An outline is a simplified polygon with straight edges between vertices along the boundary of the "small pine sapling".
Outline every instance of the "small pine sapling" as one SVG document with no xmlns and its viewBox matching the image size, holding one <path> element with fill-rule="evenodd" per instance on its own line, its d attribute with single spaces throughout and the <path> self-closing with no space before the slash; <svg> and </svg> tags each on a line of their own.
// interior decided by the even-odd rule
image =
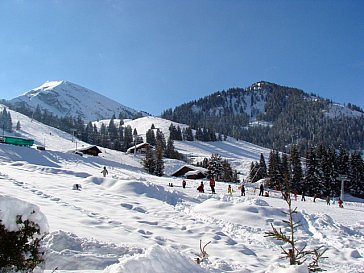
<svg viewBox="0 0 364 273">
<path fill-rule="evenodd" d="M 293 215 L 297 213 L 297 207 L 292 210 L 292 205 L 289 186 L 288 179 L 285 179 L 286 185 L 287 193 L 282 195 L 288 206 L 288 213 L 283 212 L 288 216 L 288 220 L 282 220 L 284 224 L 288 225 L 289 233 L 287 236 L 280 227 L 279 230 L 271 223 L 272 231 L 267 231 L 265 237 L 272 237 L 276 239 L 285 243 L 289 244 L 288 250 L 281 246 L 282 252 L 285 256 L 285 257 L 289 259 L 290 265 L 299 265 L 303 263 L 307 260 L 307 256 L 312 256 L 312 262 L 308 264 L 309 272 L 315 272 L 324 271 L 320 268 L 318 263 L 321 258 L 327 258 L 323 256 L 327 249 L 321 250 L 322 246 L 313 250 L 306 251 L 306 244 L 301 248 L 297 248 L 298 241 L 295 235 L 297 230 L 301 225 L 299 221 L 294 221 Z"/>
</svg>

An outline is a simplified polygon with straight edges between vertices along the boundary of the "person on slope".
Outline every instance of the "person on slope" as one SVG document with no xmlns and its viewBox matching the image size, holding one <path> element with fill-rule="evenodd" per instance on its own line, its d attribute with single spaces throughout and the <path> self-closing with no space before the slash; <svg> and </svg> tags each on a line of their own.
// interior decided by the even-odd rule
<svg viewBox="0 0 364 273">
<path fill-rule="evenodd" d="M 330 205 L 330 197 L 331 196 L 327 195 L 326 200 L 327 205 Z"/>
<path fill-rule="evenodd" d="M 204 193 L 204 185 L 202 181 L 201 182 L 200 184 L 197 188 L 197 189 L 200 193 Z"/>
<path fill-rule="evenodd" d="M 263 184 L 260 184 L 260 189 L 259 196 L 264 196 L 264 188 Z"/>
<path fill-rule="evenodd" d="M 228 191 L 227 189 L 228 193 L 228 194 L 232 195 L 233 190 L 232 189 L 231 185 L 229 183 L 228 187 Z"/>
<path fill-rule="evenodd" d="M 215 193 L 215 180 L 212 178 L 210 178 L 210 182 L 209 180 L 211 190 L 214 195 Z"/>
<path fill-rule="evenodd" d="M 101 172 L 103 174 L 103 178 L 104 176 L 105 178 L 108 173 L 107 169 L 106 168 L 105 166 Z"/>
<path fill-rule="evenodd" d="M 182 182 L 182 187 L 185 188 L 186 188 L 186 181 L 184 179 Z"/>
<path fill-rule="evenodd" d="M 343 208 L 343 202 L 339 197 L 338 202 L 338 204 L 340 208 Z"/>
<path fill-rule="evenodd" d="M 305 194 L 303 190 L 302 192 L 301 201 L 306 201 L 305 198 Z"/>
<path fill-rule="evenodd" d="M 245 196 L 245 187 L 243 183 L 241 186 L 241 196 Z"/>
</svg>

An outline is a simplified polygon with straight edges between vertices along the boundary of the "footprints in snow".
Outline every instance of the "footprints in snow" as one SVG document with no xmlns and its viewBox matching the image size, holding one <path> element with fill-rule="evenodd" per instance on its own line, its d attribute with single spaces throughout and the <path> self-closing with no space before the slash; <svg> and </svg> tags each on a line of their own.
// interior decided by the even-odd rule
<svg viewBox="0 0 364 273">
<path fill-rule="evenodd" d="M 147 211 L 143 208 L 139 206 L 135 206 L 131 204 L 125 203 L 121 203 L 120 206 L 129 210 L 133 210 L 140 213 L 147 213 Z M 137 205 L 140 203 L 136 203 Z"/>
</svg>

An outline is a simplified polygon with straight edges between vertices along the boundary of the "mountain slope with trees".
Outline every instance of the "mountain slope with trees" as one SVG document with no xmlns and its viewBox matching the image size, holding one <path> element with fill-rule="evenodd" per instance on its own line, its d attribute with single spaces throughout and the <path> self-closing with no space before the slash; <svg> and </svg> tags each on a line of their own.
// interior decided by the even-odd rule
<svg viewBox="0 0 364 273">
<path fill-rule="evenodd" d="M 254 84 L 247 88 L 233 88 L 226 91 L 219 91 L 201 99 L 189 102 L 163 112 L 161 117 L 177 122 L 186 124 L 197 130 L 203 128 L 269 148 L 285 151 L 288 145 L 295 143 L 304 154 L 310 145 L 322 143 L 327 145 L 332 144 L 336 149 L 341 145 L 348 149 L 364 149 L 364 113 L 361 108 L 350 103 L 346 106 L 338 105 L 327 99 L 322 98 L 314 94 L 309 94 L 300 89 L 282 86 L 272 83 L 262 81 Z"/>
</svg>

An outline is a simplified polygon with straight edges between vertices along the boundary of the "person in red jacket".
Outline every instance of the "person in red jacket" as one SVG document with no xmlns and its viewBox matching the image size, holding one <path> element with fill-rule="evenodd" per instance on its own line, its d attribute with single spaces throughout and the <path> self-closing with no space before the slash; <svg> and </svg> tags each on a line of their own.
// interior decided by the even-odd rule
<svg viewBox="0 0 364 273">
<path fill-rule="evenodd" d="M 343 202 L 339 197 L 338 202 L 338 204 L 340 208 L 343 208 Z"/>
<path fill-rule="evenodd" d="M 215 180 L 212 178 L 210 178 L 210 187 L 213 194 L 215 194 Z"/>
<path fill-rule="evenodd" d="M 197 189 L 200 193 L 204 193 L 204 185 L 202 181 L 201 180 L 201 184 L 197 187 Z"/>
</svg>

